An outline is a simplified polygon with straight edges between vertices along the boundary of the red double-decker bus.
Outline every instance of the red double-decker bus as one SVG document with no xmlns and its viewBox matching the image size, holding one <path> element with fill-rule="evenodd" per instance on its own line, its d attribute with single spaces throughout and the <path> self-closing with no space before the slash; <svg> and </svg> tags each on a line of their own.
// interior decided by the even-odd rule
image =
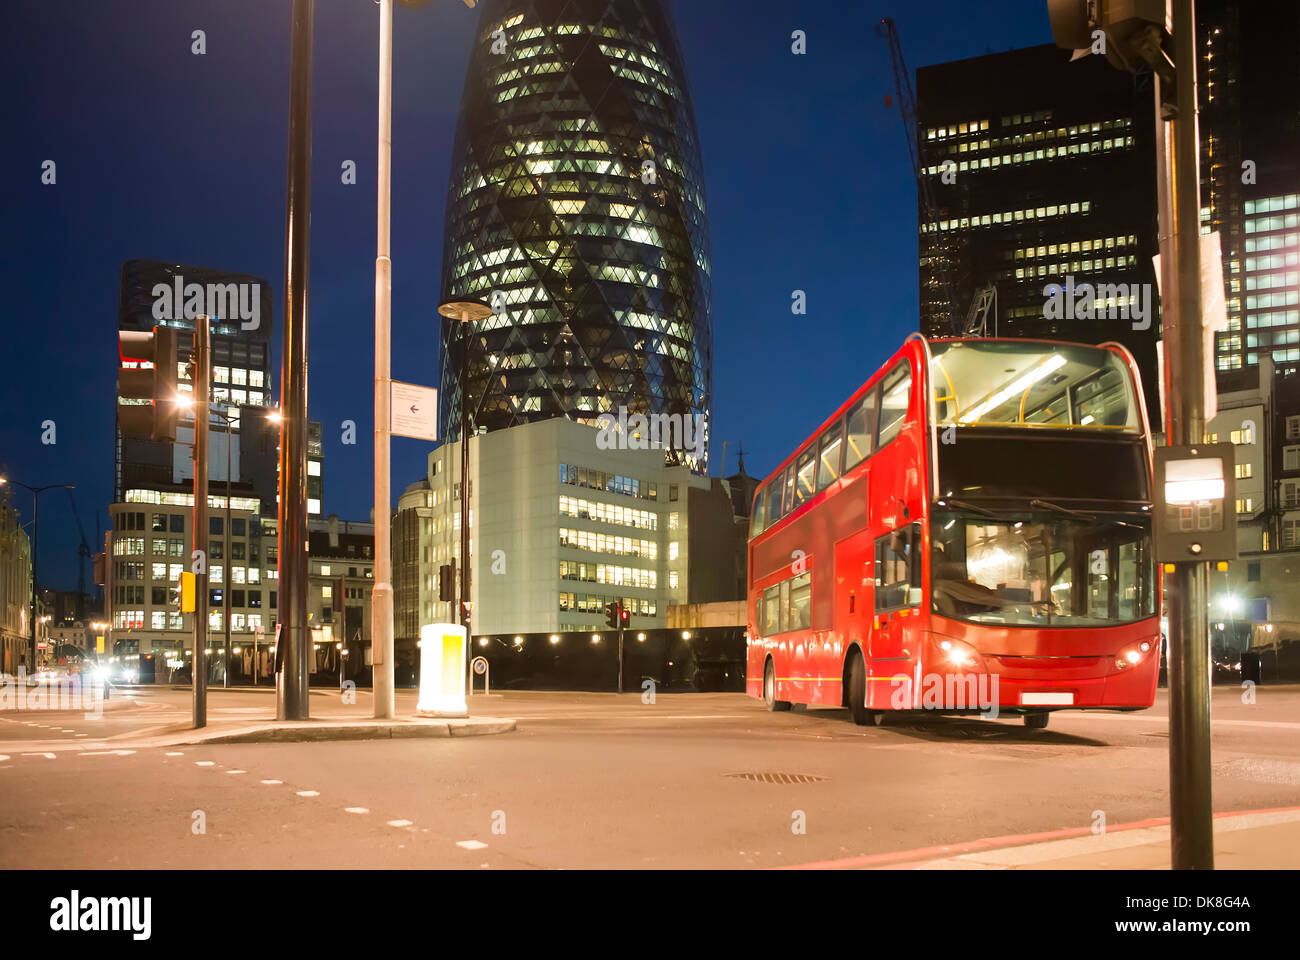
<svg viewBox="0 0 1300 960">
<path fill-rule="evenodd" d="M 1021 714 L 1028 727 L 1045 728 L 1050 711 L 1063 708 L 1139 709 L 1154 702 L 1160 658 L 1159 581 L 1151 547 L 1152 442 L 1135 362 L 1124 346 L 999 339 L 935 339 L 915 335 L 763 483 L 756 492 L 748 550 L 747 692 L 777 711 L 796 703 L 848 707 L 856 723 L 878 723 L 890 709 Z"/>
</svg>

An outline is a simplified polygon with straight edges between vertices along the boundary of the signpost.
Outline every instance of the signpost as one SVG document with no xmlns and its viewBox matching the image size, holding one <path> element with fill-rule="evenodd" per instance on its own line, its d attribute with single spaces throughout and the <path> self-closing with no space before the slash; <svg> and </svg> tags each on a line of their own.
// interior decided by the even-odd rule
<svg viewBox="0 0 1300 960">
<path fill-rule="evenodd" d="M 437 389 L 390 380 L 391 387 L 390 408 L 390 428 L 391 434 L 433 442 L 437 442 Z"/>
</svg>

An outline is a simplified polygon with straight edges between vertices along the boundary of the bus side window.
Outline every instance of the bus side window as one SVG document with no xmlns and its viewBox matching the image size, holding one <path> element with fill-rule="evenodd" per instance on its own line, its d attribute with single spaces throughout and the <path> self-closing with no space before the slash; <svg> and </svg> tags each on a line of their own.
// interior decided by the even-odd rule
<svg viewBox="0 0 1300 960">
<path fill-rule="evenodd" d="M 765 521 L 765 528 L 773 526 L 783 515 L 782 507 L 783 477 L 779 476 L 770 481 L 767 494 L 767 505 Z"/>
<path fill-rule="evenodd" d="M 759 489 L 755 497 L 752 512 L 750 534 L 751 539 L 761 533 L 764 528 L 764 520 L 766 504 L 768 499 L 768 488 Z"/>
<path fill-rule="evenodd" d="M 765 590 L 763 595 L 762 622 L 762 629 L 764 636 L 772 636 L 780 632 L 779 613 L 779 585 L 773 585 Z"/>
<path fill-rule="evenodd" d="M 790 609 L 791 621 L 788 629 L 795 630 L 805 630 L 811 626 L 811 573 L 806 572 L 794 578 L 790 583 Z"/>
<path fill-rule="evenodd" d="M 795 497 L 795 467 L 792 465 L 787 468 L 784 481 L 783 515 L 790 513 L 794 508 L 796 504 Z"/>
<path fill-rule="evenodd" d="M 848 413 L 846 423 L 844 462 L 842 473 L 846 473 L 865 459 L 872 453 L 872 441 L 875 425 L 874 420 L 876 391 L 873 389 L 856 405 Z"/>
<path fill-rule="evenodd" d="M 821 439 L 817 475 L 817 491 L 823 490 L 840 476 L 840 469 L 843 423 L 837 422 L 828 429 Z"/>
<path fill-rule="evenodd" d="M 908 408 L 912 381 L 910 364 L 905 361 L 882 379 L 878 440 L 876 449 L 882 448 L 896 437 L 901 430 Z"/>
<path fill-rule="evenodd" d="M 780 583 L 780 624 L 782 633 L 787 632 L 792 629 L 790 613 L 790 589 L 791 583 L 788 579 Z"/>
<path fill-rule="evenodd" d="M 801 505 L 811 498 L 815 492 L 816 444 L 814 443 L 803 452 L 796 460 L 795 475 L 795 506 Z"/>
</svg>

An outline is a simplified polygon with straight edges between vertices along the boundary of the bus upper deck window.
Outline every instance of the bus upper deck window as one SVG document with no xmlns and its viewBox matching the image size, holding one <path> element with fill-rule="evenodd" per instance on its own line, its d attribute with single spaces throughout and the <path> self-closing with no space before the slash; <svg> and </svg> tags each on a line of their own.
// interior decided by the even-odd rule
<svg viewBox="0 0 1300 960">
<path fill-rule="evenodd" d="M 883 379 L 881 389 L 880 416 L 880 424 L 877 448 L 882 448 L 899 434 L 907 412 L 912 380 L 910 366 L 905 364 L 898 367 Z"/>
<path fill-rule="evenodd" d="M 875 429 L 875 403 L 876 393 L 873 389 L 857 404 L 852 408 L 847 416 L 843 473 L 846 473 L 865 459 L 873 452 L 872 441 Z"/>
</svg>

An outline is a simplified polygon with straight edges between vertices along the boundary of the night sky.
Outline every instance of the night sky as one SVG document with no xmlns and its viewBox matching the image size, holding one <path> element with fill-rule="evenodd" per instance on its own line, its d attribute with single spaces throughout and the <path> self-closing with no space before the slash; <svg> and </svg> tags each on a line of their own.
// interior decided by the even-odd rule
<svg viewBox="0 0 1300 960">
<path fill-rule="evenodd" d="M 152 258 L 263 276 L 275 289 L 274 386 L 278 396 L 283 279 L 290 0 L 5 0 L 0 12 L 4 147 L 1 156 L 4 313 L 0 473 L 30 485 L 71 482 L 92 549 L 99 550 L 112 492 L 118 281 L 123 260 Z M 673 4 L 701 137 L 712 253 L 715 338 L 711 471 L 736 469 L 736 444 L 743 441 L 747 472 L 762 477 L 877 368 L 917 326 L 916 200 L 897 106 L 887 44 L 873 30 L 882 15 L 896 19 L 909 68 L 1051 42 L 1044 0 L 931 0 L 925 4 L 847 0 L 677 0 Z M 324 512 L 366 521 L 372 506 L 373 301 L 378 8 L 371 0 L 316 0 L 308 402 L 312 418 L 325 424 Z M 437 0 L 427 10 L 396 10 L 393 196 L 393 377 L 436 387 L 442 232 L 449 157 L 476 12 L 456 0 Z M 41 582 L 64 590 L 76 587 L 78 536 L 65 493 L 52 491 L 41 498 Z M 398 438 L 393 443 L 393 498 L 424 473 L 429 443 Z M 807 291 L 808 315 L 791 316 L 791 292 Z M 338 442 L 346 418 L 358 423 L 356 446 Z M 793 30 L 807 31 L 807 55 L 791 54 Z M 357 186 L 340 183 L 341 163 L 357 163 Z M 206 55 L 190 53 L 195 29 L 206 32 Z M 55 185 L 40 183 L 45 160 L 57 163 Z M 30 519 L 30 495 L 18 488 L 13 503 Z M 41 443 L 45 420 L 56 422 L 56 444 Z"/>
</svg>

